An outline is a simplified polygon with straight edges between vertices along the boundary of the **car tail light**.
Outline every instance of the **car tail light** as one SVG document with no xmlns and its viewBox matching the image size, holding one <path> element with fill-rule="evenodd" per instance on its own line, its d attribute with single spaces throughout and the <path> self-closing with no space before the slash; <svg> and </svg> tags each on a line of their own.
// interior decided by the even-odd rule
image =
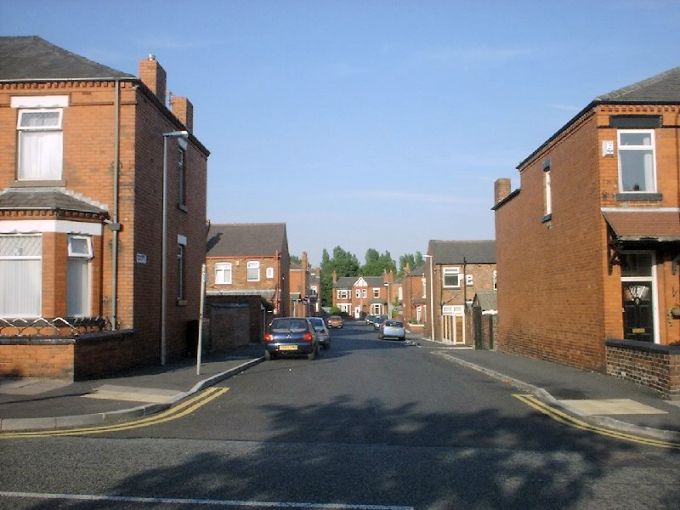
<svg viewBox="0 0 680 510">
<path fill-rule="evenodd" d="M 310 342 L 313 340 L 313 336 L 311 332 L 306 332 L 303 337 L 303 340 L 306 341 Z"/>
<path fill-rule="evenodd" d="M 271 342 L 273 339 L 273 337 L 271 333 L 266 333 L 264 336 L 264 341 L 267 342 Z"/>
</svg>

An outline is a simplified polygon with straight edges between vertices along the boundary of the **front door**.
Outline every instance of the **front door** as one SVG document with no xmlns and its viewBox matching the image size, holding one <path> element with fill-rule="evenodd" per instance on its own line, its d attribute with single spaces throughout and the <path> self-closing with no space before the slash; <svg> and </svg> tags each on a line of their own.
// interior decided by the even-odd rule
<svg viewBox="0 0 680 510">
<path fill-rule="evenodd" d="M 648 282 L 623 282 L 623 300 L 624 338 L 634 340 L 653 342 L 654 338 L 653 312 L 652 293 L 652 284 Z"/>
<path fill-rule="evenodd" d="M 621 264 L 623 319 L 624 339 L 651 342 L 655 342 L 655 297 L 654 270 L 655 258 L 653 252 L 624 252 L 620 254 Z"/>
</svg>

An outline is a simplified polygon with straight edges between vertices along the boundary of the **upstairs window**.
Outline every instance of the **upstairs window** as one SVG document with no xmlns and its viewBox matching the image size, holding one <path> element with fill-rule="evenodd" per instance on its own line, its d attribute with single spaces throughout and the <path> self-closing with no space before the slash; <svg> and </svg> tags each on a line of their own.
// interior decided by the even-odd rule
<svg viewBox="0 0 680 510">
<path fill-rule="evenodd" d="M 260 261 L 247 261 L 247 281 L 260 281 Z"/>
<path fill-rule="evenodd" d="M 178 206 L 181 208 L 186 208 L 186 151 L 181 145 L 178 150 L 178 167 L 177 165 L 178 173 Z"/>
<path fill-rule="evenodd" d="M 380 297 L 380 293 L 381 289 L 379 288 L 373 288 L 373 298 L 378 298 Z"/>
<path fill-rule="evenodd" d="M 338 290 L 337 293 L 338 299 L 349 299 L 349 291 L 347 290 Z"/>
<path fill-rule="evenodd" d="M 443 267 L 443 288 L 460 288 L 460 280 L 462 275 L 460 273 L 460 268 L 456 267 Z"/>
<path fill-rule="evenodd" d="M 618 137 L 619 190 L 625 193 L 645 192 L 656 192 L 655 159 L 655 143 L 653 130 L 618 130 Z"/>
<path fill-rule="evenodd" d="M 17 127 L 18 133 L 18 163 L 17 180 L 61 180 L 63 163 L 63 142 L 62 119 L 63 109 L 31 109 L 19 110 Z"/>
<path fill-rule="evenodd" d="M 215 263 L 215 284 L 232 284 L 232 263 Z"/>
</svg>

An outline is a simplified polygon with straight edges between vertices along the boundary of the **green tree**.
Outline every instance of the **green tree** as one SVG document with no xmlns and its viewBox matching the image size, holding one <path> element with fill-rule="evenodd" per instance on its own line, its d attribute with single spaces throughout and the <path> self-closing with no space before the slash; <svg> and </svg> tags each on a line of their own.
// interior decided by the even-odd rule
<svg viewBox="0 0 680 510">
<path fill-rule="evenodd" d="M 399 277 L 404 276 L 407 263 L 411 270 L 413 270 L 424 263 L 424 258 L 421 252 L 419 250 L 414 254 L 405 254 L 399 257 Z"/>
<path fill-rule="evenodd" d="M 325 248 L 322 253 L 322 258 L 320 266 L 320 277 L 322 288 L 322 306 L 332 306 L 333 276 L 334 270 L 338 277 L 349 276 L 358 276 L 360 266 L 357 257 L 353 254 L 343 249 L 337 245 L 333 250 L 333 257 L 331 257 Z"/>
<path fill-rule="evenodd" d="M 365 263 L 361 268 L 361 274 L 365 276 L 382 276 L 384 272 L 390 272 L 388 271 L 396 272 L 396 266 L 388 250 L 381 254 L 376 250 L 371 248 L 367 250 L 365 257 Z"/>
</svg>

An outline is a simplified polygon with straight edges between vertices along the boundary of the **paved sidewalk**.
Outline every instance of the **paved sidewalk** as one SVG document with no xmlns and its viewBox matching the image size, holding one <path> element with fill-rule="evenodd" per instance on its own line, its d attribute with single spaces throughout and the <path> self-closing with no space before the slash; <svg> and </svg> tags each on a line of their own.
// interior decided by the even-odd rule
<svg viewBox="0 0 680 510">
<path fill-rule="evenodd" d="M 546 403 L 588 423 L 614 430 L 632 433 L 667 441 L 680 442 L 680 401 L 664 400 L 649 388 L 599 373 L 585 371 L 550 362 L 522 357 L 495 351 L 490 351 L 454 348 L 440 343 L 417 339 L 418 344 L 423 348 L 432 350 L 433 354 L 490 376 L 513 386 L 521 393 L 529 393 Z"/>
<path fill-rule="evenodd" d="M 155 366 L 132 370 L 110 378 L 75 382 L 71 384 L 52 380 L 0 378 L 0 431 L 46 430 L 69 427 L 86 426 L 123 421 L 160 412 L 201 390 L 234 375 L 262 361 L 263 348 L 262 344 L 250 344 L 233 349 L 226 353 L 208 355 L 204 357 L 200 375 L 196 375 L 196 359 L 187 359 L 164 367 Z"/>
</svg>

